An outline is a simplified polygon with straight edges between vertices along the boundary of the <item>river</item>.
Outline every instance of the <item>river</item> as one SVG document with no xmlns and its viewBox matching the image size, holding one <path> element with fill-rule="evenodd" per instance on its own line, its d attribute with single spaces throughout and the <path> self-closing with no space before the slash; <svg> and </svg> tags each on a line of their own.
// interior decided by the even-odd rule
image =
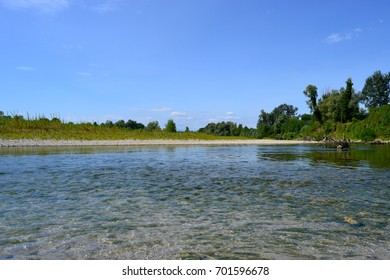
<svg viewBox="0 0 390 280">
<path fill-rule="evenodd" d="M 311 145 L 281 146 L 252 146 L 103 147 L 0 148 L 0 259 L 390 259 L 390 146 L 355 146 L 349 151 L 334 151 Z"/>
</svg>

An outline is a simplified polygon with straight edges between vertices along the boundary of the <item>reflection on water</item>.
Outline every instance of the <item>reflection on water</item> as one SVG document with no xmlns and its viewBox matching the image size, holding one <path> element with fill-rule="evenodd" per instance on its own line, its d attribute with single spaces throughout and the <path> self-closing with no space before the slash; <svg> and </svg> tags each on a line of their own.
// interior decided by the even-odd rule
<svg viewBox="0 0 390 280">
<path fill-rule="evenodd" d="M 261 148 L 258 152 L 258 156 L 260 160 L 295 161 L 309 159 L 315 164 L 324 162 L 341 166 L 355 166 L 368 165 L 372 167 L 385 168 L 390 168 L 390 147 L 387 145 L 380 146 L 356 145 L 351 150 L 343 151 L 339 151 L 332 149 L 326 149 L 319 147 L 310 147 L 310 149 L 306 146 L 294 146 L 289 149 L 285 147 L 281 150 L 276 149 L 269 152 L 267 148 L 264 152 Z"/>
<path fill-rule="evenodd" d="M 390 227 L 388 223 L 390 211 L 390 147 L 359 146 L 345 153 L 311 146 L 208 146 L 202 147 L 107 147 L 0 149 L 0 259 L 257 259 L 390 259 Z M 345 217 L 358 221 L 360 226 L 353 226 Z"/>
</svg>

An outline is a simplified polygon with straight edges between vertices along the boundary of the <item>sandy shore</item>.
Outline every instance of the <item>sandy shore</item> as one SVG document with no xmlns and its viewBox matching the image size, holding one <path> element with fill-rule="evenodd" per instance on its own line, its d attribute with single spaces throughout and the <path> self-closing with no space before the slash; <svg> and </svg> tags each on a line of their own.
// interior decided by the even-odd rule
<svg viewBox="0 0 390 280">
<path fill-rule="evenodd" d="M 40 147 L 63 146 L 158 146 L 181 145 L 185 145 L 189 146 L 194 145 L 289 145 L 308 144 L 317 143 L 315 142 L 296 140 L 274 140 L 270 139 L 242 140 L 136 140 L 132 139 L 124 140 L 50 140 L 28 139 L 20 139 L 16 140 L 4 139 L 0 139 L 0 147 Z"/>
</svg>

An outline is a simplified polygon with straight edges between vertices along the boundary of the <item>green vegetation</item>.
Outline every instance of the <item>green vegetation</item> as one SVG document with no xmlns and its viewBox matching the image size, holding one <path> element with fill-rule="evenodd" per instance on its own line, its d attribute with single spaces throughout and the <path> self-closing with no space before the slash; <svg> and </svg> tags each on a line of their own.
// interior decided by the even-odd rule
<svg viewBox="0 0 390 280">
<path fill-rule="evenodd" d="M 317 87 L 313 85 L 308 85 L 304 91 L 303 93 L 310 99 L 307 101 L 306 101 L 309 107 L 312 114 L 313 114 L 314 120 L 321 122 L 322 122 L 322 118 L 321 111 L 318 106 L 317 103 L 317 99 L 318 95 L 317 91 Z"/>
<path fill-rule="evenodd" d="M 145 128 L 145 130 L 150 132 L 151 131 L 161 131 L 160 125 L 159 125 L 158 121 L 151 121 L 153 122 L 149 122 Z"/>
<path fill-rule="evenodd" d="M 177 132 L 176 125 L 174 121 L 175 120 L 169 119 L 165 127 L 165 130 L 166 132 L 175 133 Z"/>
<path fill-rule="evenodd" d="M 257 126 L 258 136 L 260 138 L 270 137 L 279 139 L 282 138 L 286 139 L 291 137 L 284 138 L 281 135 L 283 125 L 284 125 L 293 118 L 296 118 L 296 113 L 297 115 L 298 108 L 291 105 L 283 104 L 273 109 L 272 113 L 267 113 L 262 109 L 260 114 Z M 290 133 L 292 131 L 285 131 L 286 125 L 284 128 L 284 132 Z"/>
<path fill-rule="evenodd" d="M 256 129 L 252 128 L 248 128 L 247 126 L 243 127 L 242 124 L 238 125 L 236 123 L 230 122 L 220 122 L 218 123 L 211 123 L 207 124 L 204 128 L 201 128 L 197 131 L 200 133 L 212 134 L 216 136 L 242 137 L 251 138 L 260 138 Z"/>
<path fill-rule="evenodd" d="M 390 139 L 390 105 L 385 105 L 378 108 L 371 108 L 367 118 L 361 121 L 355 121 L 337 126 L 334 134 L 338 136 L 345 135 L 349 138 L 354 139 L 359 139 L 365 141 L 371 141 L 377 139 Z"/>
<path fill-rule="evenodd" d="M 81 123 L 77 124 L 70 122 L 66 123 L 56 117 L 49 119 L 42 116 L 33 118 L 24 118 L 23 116 L 15 114 L 11 116 L 7 115 L 0 111 L 0 138 L 5 139 L 69 139 L 76 140 L 113 140 L 136 139 L 144 140 L 151 139 L 167 139 L 188 140 L 192 139 L 207 140 L 211 140 L 224 139 L 224 137 L 218 137 L 210 134 L 194 132 L 176 132 L 176 126 L 173 120 L 168 121 L 166 129 L 162 131 L 157 121 L 151 122 L 146 126 L 131 120 L 126 122 L 122 121 L 115 122 L 109 121 L 101 124 L 93 123 Z"/>
<path fill-rule="evenodd" d="M 32 118 L 14 114 L 10 116 L 0 111 L 0 138 L 16 139 L 25 138 L 56 139 L 83 139 L 87 140 L 98 139 L 114 140 L 118 139 L 200 139 L 205 140 L 220 139 L 220 137 L 239 138 L 263 138 L 320 140 L 327 136 L 338 138 L 348 138 L 356 140 L 371 141 L 377 139 L 390 140 L 390 73 L 384 74 L 377 70 L 373 75 L 367 78 L 362 92 L 356 92 L 351 78 L 347 79 L 345 88 L 326 90 L 318 100 L 318 88 L 314 85 L 308 85 L 302 93 L 308 98 L 307 103 L 310 110 L 310 114 L 297 115 L 298 108 L 287 104 L 282 104 L 268 113 L 261 109 L 256 128 L 252 128 L 231 122 L 210 123 L 196 132 L 191 132 L 187 126 L 184 132 L 178 132 L 173 119 L 168 120 L 163 130 L 157 121 L 149 122 L 146 126 L 133 120 L 120 120 L 114 123 L 110 121 L 101 124 L 93 123 L 83 123 L 75 124 L 71 122 L 67 123 L 54 116 L 51 120 L 42 116 Z M 365 104 L 367 110 L 360 107 L 360 103 Z"/>
<path fill-rule="evenodd" d="M 260 138 L 269 137 L 280 139 L 295 139 L 297 138 L 315 140 L 320 140 L 327 136 L 332 136 L 336 138 L 348 138 L 356 140 L 371 141 L 377 139 L 390 140 L 390 73 L 383 75 L 380 71 L 376 71 L 373 75 L 368 78 L 362 92 L 356 92 L 351 78 L 347 79 L 345 88 L 328 90 L 318 99 L 317 87 L 309 84 L 303 92 L 304 95 L 308 97 L 307 103 L 311 113 L 312 114 L 296 115 L 297 110 L 291 105 L 282 104 L 274 109 L 271 113 L 267 113 L 261 110 L 257 127 L 257 132 L 256 137 Z M 368 112 L 358 105 L 363 102 L 367 106 Z"/>
<path fill-rule="evenodd" d="M 390 72 L 386 74 L 382 74 L 381 71 L 377 71 L 365 81 L 365 85 L 362 91 L 362 98 L 366 106 L 370 108 L 377 108 L 389 104 L 390 100 Z"/>
</svg>

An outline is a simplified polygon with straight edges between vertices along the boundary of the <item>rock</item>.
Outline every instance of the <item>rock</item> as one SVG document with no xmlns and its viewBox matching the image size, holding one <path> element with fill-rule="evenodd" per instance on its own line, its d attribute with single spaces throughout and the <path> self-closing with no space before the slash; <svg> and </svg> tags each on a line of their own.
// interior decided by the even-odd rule
<svg viewBox="0 0 390 280">
<path fill-rule="evenodd" d="M 344 222 L 345 222 L 352 226 L 357 227 L 361 227 L 365 225 L 359 222 L 355 219 L 351 217 L 347 216 L 344 217 Z"/>
</svg>

